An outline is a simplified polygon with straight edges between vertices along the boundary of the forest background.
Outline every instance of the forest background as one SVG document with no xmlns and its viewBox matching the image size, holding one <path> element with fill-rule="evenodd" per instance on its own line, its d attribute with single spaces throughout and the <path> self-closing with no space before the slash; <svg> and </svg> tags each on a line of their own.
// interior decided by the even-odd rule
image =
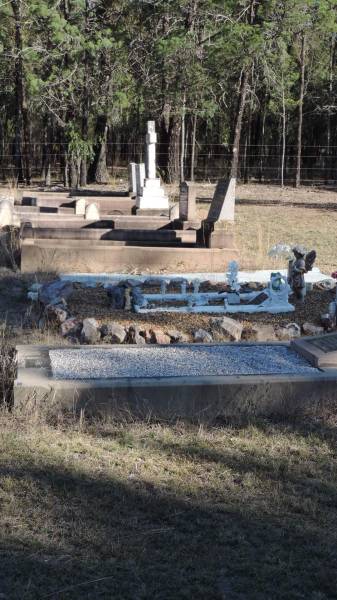
<svg viewBox="0 0 337 600">
<path fill-rule="evenodd" d="M 48 186 L 56 180 L 72 187 L 83 186 L 90 182 L 107 183 L 112 175 L 125 171 L 129 161 L 143 161 L 146 120 L 155 119 L 158 130 L 158 171 L 165 181 L 172 183 L 183 179 L 212 181 L 221 176 L 235 176 L 244 181 L 272 182 L 278 184 L 326 184 L 335 182 L 337 153 L 336 70 L 337 0 L 0 0 L 0 180 L 29 184 L 37 178 Z"/>
</svg>

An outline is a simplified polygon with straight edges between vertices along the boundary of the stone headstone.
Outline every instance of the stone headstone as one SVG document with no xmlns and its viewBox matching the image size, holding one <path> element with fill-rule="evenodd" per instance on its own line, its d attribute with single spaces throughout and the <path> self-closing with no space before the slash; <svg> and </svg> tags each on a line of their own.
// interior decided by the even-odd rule
<svg viewBox="0 0 337 600">
<path fill-rule="evenodd" d="M 226 274 L 227 282 L 231 290 L 232 291 L 239 292 L 240 290 L 240 284 L 238 279 L 239 267 L 237 261 L 233 260 L 228 265 L 228 270 Z"/>
<path fill-rule="evenodd" d="M 136 163 L 132 162 L 130 163 L 129 164 L 129 191 L 134 194 L 138 193 L 137 192 L 136 170 Z"/>
<path fill-rule="evenodd" d="M 156 179 L 156 149 L 157 135 L 155 131 L 155 121 L 147 121 L 146 148 L 146 177 L 149 179 Z"/>
<path fill-rule="evenodd" d="M 161 184 L 160 178 L 156 178 L 156 147 L 157 135 L 155 131 L 155 121 L 148 121 L 147 125 L 146 144 L 146 176 L 144 181 L 140 176 L 140 183 L 137 182 L 137 193 L 136 202 L 137 212 L 150 210 L 153 211 L 169 210 L 168 198 Z"/>
<path fill-rule="evenodd" d="M 196 219 L 196 190 L 195 185 L 191 182 L 185 181 L 180 184 L 179 212 L 179 218 L 184 221 L 192 220 Z"/>
<path fill-rule="evenodd" d="M 138 163 L 140 164 L 135 164 L 136 184 L 136 192 L 137 196 L 142 196 L 145 178 L 145 164 L 143 163 Z"/>
<path fill-rule="evenodd" d="M 100 218 L 100 216 L 97 204 L 96 203 L 92 203 L 88 205 L 85 210 L 85 219 L 88 220 L 99 220 Z"/>
<path fill-rule="evenodd" d="M 236 178 L 230 178 L 229 180 L 225 179 L 219 179 L 214 194 L 207 218 L 207 222 L 214 223 L 218 221 L 234 221 L 235 201 Z"/>
<path fill-rule="evenodd" d="M 79 198 L 75 200 L 75 215 L 82 216 L 84 216 L 86 211 L 86 199 L 84 198 Z"/>
<path fill-rule="evenodd" d="M 14 205 L 14 199 L 8 198 L 0 198 L 0 227 L 13 226 L 20 227 L 20 220 L 18 216 L 15 212 Z"/>
</svg>

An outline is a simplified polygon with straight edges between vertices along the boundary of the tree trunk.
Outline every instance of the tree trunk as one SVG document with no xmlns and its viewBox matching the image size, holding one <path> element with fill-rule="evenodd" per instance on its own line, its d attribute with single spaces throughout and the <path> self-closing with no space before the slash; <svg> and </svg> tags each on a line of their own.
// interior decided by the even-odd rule
<svg viewBox="0 0 337 600">
<path fill-rule="evenodd" d="M 121 135 L 120 131 L 116 131 L 115 135 L 114 136 L 115 139 L 113 151 L 114 160 L 114 164 L 118 167 L 120 166 L 121 162 Z"/>
<path fill-rule="evenodd" d="M 70 161 L 70 185 L 71 189 L 76 189 L 78 188 L 79 180 L 79 162 L 76 158 L 72 157 Z"/>
<path fill-rule="evenodd" d="M 69 188 L 69 167 L 67 147 L 67 143 L 66 143 L 64 130 L 60 127 L 58 137 L 59 141 L 60 155 L 60 165 L 61 173 L 63 184 L 65 188 Z"/>
<path fill-rule="evenodd" d="M 265 131 L 266 113 L 266 109 L 267 103 L 265 97 L 263 104 L 263 111 L 262 118 L 261 133 L 259 138 L 260 148 L 259 155 L 260 153 L 259 168 L 259 182 L 261 183 L 263 179 L 264 154 L 265 152 Z"/>
<path fill-rule="evenodd" d="M 191 155 L 190 176 L 190 180 L 194 182 L 195 172 L 195 157 L 196 139 L 197 119 L 197 115 L 193 115 L 192 133 L 191 140 Z"/>
<path fill-rule="evenodd" d="M 24 81 L 22 51 L 23 47 L 22 40 L 22 11 L 21 0 L 11 0 L 11 5 L 13 13 L 15 25 L 15 115 L 15 127 L 14 150 L 15 176 L 17 181 L 23 181 L 28 174 L 28 182 L 30 182 L 29 167 L 29 155 L 26 143 L 25 135 L 24 118 L 24 113 L 26 108 L 24 88 Z M 25 122 L 27 126 L 27 120 L 25 117 Z M 28 165 L 28 169 L 26 171 L 26 165 Z M 23 158 L 22 149 L 24 154 Z"/>
<path fill-rule="evenodd" d="M 177 116 L 173 116 L 171 122 L 169 132 L 168 155 L 168 166 L 167 170 L 168 180 L 169 183 L 174 183 L 179 180 L 180 168 L 180 162 L 179 158 L 180 152 L 179 141 L 180 143 L 181 123 L 181 119 Z"/>
<path fill-rule="evenodd" d="M 186 101 L 186 93 L 184 93 L 183 102 L 181 121 L 181 141 L 180 162 L 180 182 L 184 181 L 184 176 L 185 154 L 185 123 Z"/>
<path fill-rule="evenodd" d="M 283 82 L 283 77 L 282 80 L 282 144 L 281 167 L 281 186 L 283 189 L 284 185 L 284 177 L 285 163 L 286 141 L 286 115 L 285 96 Z"/>
<path fill-rule="evenodd" d="M 44 182 L 45 186 L 51 186 L 51 167 L 52 147 L 53 143 L 52 138 L 52 126 L 50 118 L 48 116 L 45 118 L 44 133 L 43 153 L 42 160 L 42 168 L 41 177 Z"/>
<path fill-rule="evenodd" d="M 237 113 L 235 125 L 231 164 L 230 173 L 230 177 L 236 179 L 238 174 L 239 154 L 240 143 L 243 117 L 245 108 L 246 99 L 248 88 L 248 73 L 246 67 L 242 73 L 239 96 L 238 108 Z"/>
<path fill-rule="evenodd" d="M 254 64 L 253 62 L 250 67 L 246 66 L 242 69 L 241 76 L 238 104 L 233 141 L 231 165 L 230 170 L 230 177 L 236 179 L 238 174 L 239 156 L 240 143 L 244 111 L 245 111 L 246 98 L 248 90 L 250 72 L 253 72 Z M 257 13 L 258 5 L 256 0 L 250 0 L 249 13 L 247 13 L 247 20 L 251 26 L 255 21 Z"/>
<path fill-rule="evenodd" d="M 82 137 L 85 142 L 89 141 L 88 140 L 88 134 L 89 126 L 88 128 L 89 114 L 89 101 L 87 93 L 85 91 L 84 96 L 83 110 L 82 119 Z M 80 186 L 84 188 L 87 184 L 87 173 L 88 169 L 87 158 L 86 156 L 82 156 L 80 166 Z"/>
<path fill-rule="evenodd" d="M 88 142 L 89 125 L 88 127 L 90 107 L 88 79 L 88 53 L 86 49 L 84 52 L 84 82 L 83 86 L 82 123 L 82 138 L 84 142 Z M 86 156 L 82 156 L 80 167 L 80 186 L 85 187 L 87 183 L 87 169 L 88 169 Z M 86 37 L 89 37 L 89 25 L 88 21 L 89 7 L 89 0 L 85 0 L 85 25 L 84 29 Z"/>
<path fill-rule="evenodd" d="M 301 166 L 302 144 L 303 113 L 304 88 L 305 86 L 305 34 L 302 32 L 301 39 L 300 68 L 300 84 L 299 107 L 299 117 L 298 121 L 297 142 L 297 150 L 296 173 L 296 178 L 295 185 L 297 189 L 300 186 L 301 182 Z"/>
<path fill-rule="evenodd" d="M 95 133 L 94 160 L 92 164 L 90 165 L 88 174 L 89 176 L 89 181 L 94 181 L 97 183 L 106 184 L 109 180 L 109 174 L 107 169 L 106 158 L 107 136 L 108 134 L 107 115 L 102 115 L 97 118 Z"/>
<path fill-rule="evenodd" d="M 109 176 L 107 168 L 106 159 L 107 138 L 108 128 L 107 124 L 105 127 L 104 136 L 101 142 L 98 157 L 95 175 L 95 179 L 96 183 L 103 184 L 107 184 L 109 180 Z"/>
<path fill-rule="evenodd" d="M 333 94 L 333 74 L 335 58 L 336 40 L 336 35 L 334 32 L 332 35 L 330 47 L 329 73 L 329 104 L 331 107 L 334 103 Z M 331 149 L 331 111 L 328 107 L 327 124 L 327 147 L 328 167 L 326 171 L 326 179 L 333 177 L 334 169 L 332 164 Z"/>
</svg>

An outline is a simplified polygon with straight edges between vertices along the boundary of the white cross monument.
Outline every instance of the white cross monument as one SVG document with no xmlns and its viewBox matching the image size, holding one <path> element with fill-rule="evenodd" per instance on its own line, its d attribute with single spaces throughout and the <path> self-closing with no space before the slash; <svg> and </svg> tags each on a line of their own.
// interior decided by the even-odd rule
<svg viewBox="0 0 337 600">
<path fill-rule="evenodd" d="M 137 192 L 136 203 L 137 211 L 150 210 L 160 211 L 169 209 L 168 197 L 165 195 L 165 191 L 161 185 L 161 179 L 156 177 L 156 149 L 157 135 L 155 131 L 155 121 L 148 121 L 147 124 L 146 147 L 146 175 L 143 187 Z"/>
</svg>

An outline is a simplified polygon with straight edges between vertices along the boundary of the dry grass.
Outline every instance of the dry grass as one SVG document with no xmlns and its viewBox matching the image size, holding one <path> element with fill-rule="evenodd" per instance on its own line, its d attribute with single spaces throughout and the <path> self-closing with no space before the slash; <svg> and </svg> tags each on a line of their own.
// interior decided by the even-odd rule
<svg viewBox="0 0 337 600">
<path fill-rule="evenodd" d="M 244 206 L 238 205 L 237 210 L 236 235 L 237 243 L 240 253 L 240 262 L 246 269 L 286 267 L 285 261 L 268 258 L 268 250 L 275 244 L 279 242 L 290 244 L 300 243 L 309 250 L 316 249 L 317 253 L 317 264 L 322 272 L 329 274 L 337 269 L 337 240 L 335 232 L 337 227 L 337 212 L 295 207 L 263 206 Z"/>
<path fill-rule="evenodd" d="M 15 417 L 4 414 L 0 420 L 1 514 L 0 519 L 2 562 L 0 589 L 3 598 L 33 600 L 46 598 L 71 599 L 206 599 L 289 599 L 324 600 L 336 597 L 337 466 L 335 432 L 320 425 L 306 433 L 282 426 L 264 425 L 235 430 L 230 428 L 213 429 L 143 424 L 94 426 L 82 423 L 52 427 L 44 424 L 21 422 Z"/>
<path fill-rule="evenodd" d="M 317 253 L 316 265 L 325 273 L 330 274 L 337 269 L 337 238 L 335 234 L 337 226 L 337 210 L 332 210 L 293 206 L 273 206 L 261 204 L 256 205 L 252 201 L 252 205 L 237 203 L 235 229 L 236 245 L 239 250 L 239 260 L 241 269 L 264 269 L 287 268 L 286 260 L 268 258 L 268 252 L 272 246 L 280 242 L 291 245 L 299 243 L 309 249 L 316 249 Z M 204 217 L 208 214 L 209 204 L 199 203 L 199 214 Z"/>
<path fill-rule="evenodd" d="M 337 225 L 337 194 L 335 190 L 303 187 L 298 190 L 291 188 L 280 189 L 276 186 L 251 184 L 238 186 L 237 191 L 236 221 L 235 230 L 237 246 L 240 252 L 240 265 L 242 269 L 285 268 L 285 261 L 268 258 L 268 250 L 275 244 L 280 242 L 291 244 L 299 243 L 310 249 L 315 248 L 318 256 L 317 264 L 323 272 L 329 274 L 337 269 L 337 239 L 335 233 Z M 214 186 L 204 184 L 198 187 L 198 197 L 208 199 L 212 197 Z M 198 205 L 201 216 L 206 216 L 210 205 L 202 202 Z"/>
</svg>

